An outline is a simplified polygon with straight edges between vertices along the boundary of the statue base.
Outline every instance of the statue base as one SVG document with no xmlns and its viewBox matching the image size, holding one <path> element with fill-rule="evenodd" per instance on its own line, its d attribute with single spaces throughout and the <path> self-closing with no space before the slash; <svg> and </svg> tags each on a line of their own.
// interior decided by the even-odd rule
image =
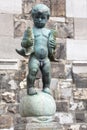
<svg viewBox="0 0 87 130">
<path fill-rule="evenodd" d="M 37 94 L 33 95 L 27 95 L 21 99 L 19 107 L 19 111 L 21 116 L 24 117 L 36 117 L 35 120 L 36 118 L 36 122 L 42 121 L 46 122 L 44 121 L 48 121 L 52 120 L 52 115 L 53 117 L 56 111 L 56 105 L 54 100 L 52 96 L 49 94 L 42 92 L 38 92 Z"/>
<path fill-rule="evenodd" d="M 30 117 L 32 122 L 37 123 L 46 123 L 54 121 L 54 116 L 34 116 L 36 117 L 32 116 L 34 117 Z"/>
</svg>

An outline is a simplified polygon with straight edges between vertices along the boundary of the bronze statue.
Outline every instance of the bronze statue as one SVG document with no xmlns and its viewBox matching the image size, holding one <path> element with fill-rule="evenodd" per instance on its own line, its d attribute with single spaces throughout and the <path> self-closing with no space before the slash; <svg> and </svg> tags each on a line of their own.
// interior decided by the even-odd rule
<svg viewBox="0 0 87 130">
<path fill-rule="evenodd" d="M 42 91 L 46 93 L 51 94 L 50 89 L 51 73 L 51 67 L 50 60 L 55 60 L 54 58 L 54 54 L 56 45 L 55 38 L 55 31 L 45 28 L 45 26 L 49 18 L 50 14 L 50 10 L 46 5 L 42 4 L 36 4 L 32 9 L 32 16 L 34 24 L 33 28 L 31 29 L 29 26 L 27 29 L 24 33 L 24 35 L 23 39 L 21 43 L 22 49 L 20 50 L 15 49 L 19 54 L 23 56 L 27 56 L 30 55 L 28 66 L 29 72 L 27 76 L 27 94 L 32 95 L 37 94 L 37 93 L 34 87 L 34 83 L 36 78 L 36 75 L 39 69 L 41 70 L 42 75 L 43 89 Z"/>
</svg>

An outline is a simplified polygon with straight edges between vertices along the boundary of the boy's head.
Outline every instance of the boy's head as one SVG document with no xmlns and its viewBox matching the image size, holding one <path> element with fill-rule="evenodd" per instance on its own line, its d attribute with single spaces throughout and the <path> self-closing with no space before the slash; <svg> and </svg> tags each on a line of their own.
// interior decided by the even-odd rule
<svg viewBox="0 0 87 130">
<path fill-rule="evenodd" d="M 46 23 L 49 18 L 50 14 L 50 10 L 46 5 L 42 4 L 38 4 L 32 8 L 32 16 L 34 23 L 34 25 L 38 28 L 43 28 L 44 27 Z"/>
</svg>

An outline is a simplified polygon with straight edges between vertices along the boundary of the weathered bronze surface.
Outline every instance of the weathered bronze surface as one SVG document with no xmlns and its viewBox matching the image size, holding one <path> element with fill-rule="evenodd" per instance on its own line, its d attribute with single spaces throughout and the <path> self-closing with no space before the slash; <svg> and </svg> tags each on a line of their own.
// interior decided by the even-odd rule
<svg viewBox="0 0 87 130">
<path fill-rule="evenodd" d="M 30 55 L 28 66 L 29 72 L 27 76 L 27 93 L 28 95 L 32 95 L 37 94 L 37 93 L 34 87 L 34 83 L 36 78 L 36 75 L 39 69 L 41 70 L 42 75 L 43 89 L 42 91 L 49 94 L 51 94 L 49 86 L 50 88 L 51 74 L 51 67 L 50 60 L 54 61 L 54 54 L 56 45 L 55 38 L 55 31 L 45 28 L 45 26 L 49 18 L 50 14 L 50 10 L 46 5 L 42 4 L 36 4 L 32 9 L 32 16 L 34 24 L 33 28 L 28 27 L 26 31 L 24 32 L 24 36 L 22 41 L 21 43 L 22 49 L 20 50 L 16 50 L 19 54 L 23 56 L 27 56 Z"/>
</svg>

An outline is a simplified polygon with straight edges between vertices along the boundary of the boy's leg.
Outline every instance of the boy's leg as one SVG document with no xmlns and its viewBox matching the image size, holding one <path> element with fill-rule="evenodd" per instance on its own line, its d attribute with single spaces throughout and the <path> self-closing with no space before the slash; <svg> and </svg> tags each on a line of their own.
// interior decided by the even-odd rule
<svg viewBox="0 0 87 130">
<path fill-rule="evenodd" d="M 51 65 L 49 59 L 46 59 L 44 62 L 44 64 L 42 68 L 41 69 L 42 75 L 43 87 L 43 91 L 47 93 L 51 94 L 50 88 L 51 76 Z"/>
<path fill-rule="evenodd" d="M 29 73 L 27 77 L 27 94 L 32 95 L 36 94 L 37 93 L 34 88 L 34 84 L 36 77 L 37 71 L 38 73 L 39 65 L 39 61 L 33 56 L 31 57 L 30 58 L 28 68 L 29 69 Z"/>
</svg>

